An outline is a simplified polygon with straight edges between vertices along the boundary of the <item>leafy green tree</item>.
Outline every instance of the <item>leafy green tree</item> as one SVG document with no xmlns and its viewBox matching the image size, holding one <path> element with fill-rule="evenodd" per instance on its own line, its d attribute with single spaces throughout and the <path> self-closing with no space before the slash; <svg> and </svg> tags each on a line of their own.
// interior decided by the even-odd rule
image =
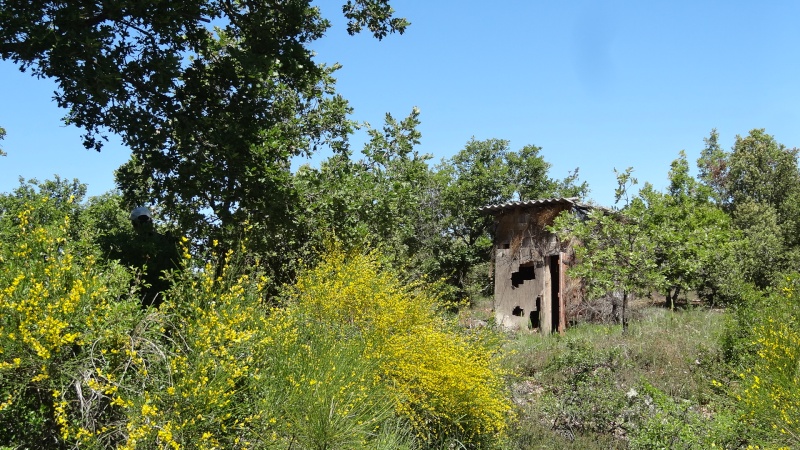
<svg viewBox="0 0 800 450">
<path fill-rule="evenodd" d="M 341 152 L 352 126 L 345 116 L 350 110 L 345 100 L 335 92 L 333 74 L 337 68 L 315 62 L 309 44 L 323 36 L 330 24 L 308 0 L 233 2 L 194 0 L 177 5 L 160 2 L 27 2 L 12 0 L 0 5 L 0 58 L 13 61 L 36 76 L 54 79 L 58 87 L 56 102 L 69 111 L 65 120 L 85 130 L 84 146 L 101 150 L 106 132 L 117 134 L 132 151 L 132 159 L 118 171 L 117 180 L 129 206 L 158 205 L 163 217 L 202 246 L 218 240 L 217 252 L 226 252 L 234 241 L 257 237 L 250 243 L 273 269 L 272 278 L 284 278 L 285 258 L 297 245 L 289 163 L 291 157 L 310 154 L 322 144 Z M 409 22 L 394 16 L 387 0 L 348 0 L 343 9 L 350 34 L 366 28 L 379 39 L 394 31 L 402 33 Z"/>
<path fill-rule="evenodd" d="M 421 154 L 413 148 L 419 143 L 420 134 L 417 130 L 419 110 L 414 108 L 409 116 L 402 120 L 397 120 L 390 114 L 386 114 L 386 123 L 382 130 L 368 129 L 370 138 L 363 150 L 363 159 L 352 160 L 349 153 L 337 154 L 322 163 L 318 169 L 303 165 L 293 179 L 300 198 L 300 219 L 307 235 L 306 245 L 319 249 L 332 237 L 349 248 L 364 246 L 379 246 L 398 263 L 414 258 L 417 253 L 425 248 L 424 242 L 430 220 L 425 216 L 432 210 L 425 205 L 431 193 L 432 173 L 427 163 L 431 156 Z"/>
<path fill-rule="evenodd" d="M 730 213 L 734 227 L 741 237 L 735 244 L 736 259 L 740 264 L 739 270 L 745 281 L 763 288 L 770 285 L 777 275 L 796 266 L 800 259 L 800 171 L 797 161 L 798 149 L 788 148 L 778 142 L 763 129 L 754 129 L 745 137 L 737 136 L 731 152 L 722 151 L 717 144 L 717 133 L 713 130 L 698 161 L 701 181 L 713 191 L 718 202 Z"/>
<path fill-rule="evenodd" d="M 741 233 L 742 238 L 738 242 L 736 247 L 742 274 L 746 282 L 750 282 L 763 289 L 771 285 L 775 277 L 783 268 L 787 267 L 787 259 L 791 256 L 782 235 L 778 214 L 772 206 L 752 201 L 740 203 L 733 215 L 733 224 Z"/>
<path fill-rule="evenodd" d="M 719 136 L 716 129 L 712 129 L 709 138 L 704 138 L 705 146 L 697 163 L 699 173 L 698 177 L 700 181 L 711 190 L 714 201 L 721 206 L 727 206 L 730 202 L 729 194 L 727 188 L 728 162 L 728 154 L 719 146 L 718 141 Z"/>
<path fill-rule="evenodd" d="M 4 139 L 6 134 L 6 130 L 4 128 L 0 127 L 0 140 L 2 140 Z M 6 156 L 6 153 L 1 150 L 3 149 L 0 149 L 0 156 Z"/>
<path fill-rule="evenodd" d="M 384 129 L 369 129 L 370 139 L 363 150 L 364 158 L 354 162 L 347 153 L 335 155 L 322 163 L 318 170 L 304 165 L 296 174 L 294 184 L 300 195 L 302 226 L 308 234 L 306 242 L 318 247 L 332 236 L 347 246 L 379 246 L 399 266 L 405 266 L 413 276 L 423 274 L 446 279 L 457 295 L 462 297 L 488 288 L 492 219 L 478 212 L 481 206 L 522 198 L 529 199 L 587 192 L 586 183 L 577 184 L 577 170 L 561 181 L 548 177 L 550 166 L 540 154 L 540 147 L 527 146 L 518 151 L 511 151 L 507 140 L 470 141 L 461 152 L 432 169 L 428 164 L 430 155 L 421 155 L 414 149 L 420 140 L 418 110 L 414 109 L 405 120 L 397 120 L 387 113 Z"/>
<path fill-rule="evenodd" d="M 772 136 L 765 133 L 763 129 L 752 130 L 745 138 L 737 136 L 730 159 L 729 181 L 730 191 L 734 206 L 737 211 L 747 203 L 757 203 L 773 210 L 780 230 L 780 238 L 784 243 L 785 263 L 774 267 L 782 269 L 794 267 L 797 260 L 788 257 L 800 244 L 800 185 L 800 171 L 797 160 L 798 150 L 794 148 L 790 149 L 779 143 Z"/>
<path fill-rule="evenodd" d="M 508 186 L 513 189 L 512 197 L 521 201 L 534 200 L 549 197 L 578 197 L 582 198 L 588 195 L 588 183 L 579 181 L 579 168 L 575 169 L 562 180 L 550 178 L 550 171 L 553 166 L 540 155 L 541 147 L 528 145 L 516 152 L 506 152 L 505 161 L 509 171 Z"/>
<path fill-rule="evenodd" d="M 737 136 L 729 160 L 727 185 L 730 196 L 734 205 L 749 201 L 770 205 L 779 210 L 786 205 L 787 200 L 791 198 L 800 188 L 800 174 L 797 163 L 798 149 L 790 149 L 779 143 L 762 129 L 754 129 L 745 137 Z"/>
<path fill-rule="evenodd" d="M 672 162 L 669 174 L 670 184 L 666 193 L 656 192 L 649 183 L 641 190 L 639 195 L 646 205 L 644 222 L 646 230 L 654 244 L 655 256 L 659 271 L 664 278 L 666 305 L 672 308 L 681 292 L 695 291 L 708 284 L 709 267 L 717 263 L 724 247 L 732 237 L 730 221 L 727 215 L 710 200 L 711 192 L 690 175 L 685 153 L 682 151 L 678 159 Z"/>
<path fill-rule="evenodd" d="M 428 165 L 431 155 L 419 153 L 415 148 L 420 143 L 421 135 L 417 128 L 419 124 L 419 111 L 415 106 L 409 116 L 401 121 L 394 119 L 390 114 L 386 115 L 385 124 L 382 130 L 369 129 L 370 138 L 363 150 L 364 158 L 363 165 L 372 178 L 372 198 L 371 219 L 374 229 L 373 237 L 386 246 L 398 258 L 412 257 L 424 247 L 420 242 L 425 240 L 424 224 L 430 222 L 429 209 L 424 206 L 431 193 L 432 173 Z"/>
<path fill-rule="evenodd" d="M 292 0 L 284 2 L 262 1 L 243 3 L 196 0 L 181 3 L 180 7 L 160 2 L 56 2 L 44 0 L 31 2 L 13 0 L 4 2 L 0 10 L 0 56 L 41 77 L 54 79 L 58 86 L 56 101 L 69 111 L 67 120 L 86 130 L 85 143 L 88 148 L 101 149 L 104 129 L 120 135 L 136 152 L 153 153 L 177 146 L 177 156 L 184 156 L 182 145 L 193 146 L 187 139 L 192 135 L 204 144 L 220 143 L 229 138 L 253 146 L 273 140 L 265 133 L 297 109 L 317 100 L 323 92 L 315 92 L 331 70 L 314 62 L 308 44 L 322 36 L 330 24 L 308 0 Z M 409 22 L 394 16 L 387 0 L 348 0 L 342 11 L 349 21 L 348 33 L 357 33 L 365 26 L 379 39 L 394 31 L 403 32 Z M 301 101 L 293 108 L 285 96 Z M 173 156 L 162 151 L 162 158 Z"/>
<path fill-rule="evenodd" d="M 628 168 L 625 172 L 617 173 L 618 186 L 615 193 L 616 202 L 624 201 L 622 208 L 613 212 L 595 208 L 585 219 L 569 212 L 560 214 L 552 228 L 562 240 L 577 240 L 576 253 L 577 263 L 569 269 L 570 275 L 585 279 L 588 287 L 588 295 L 593 298 L 610 297 L 612 301 L 612 311 L 616 320 L 622 323 L 623 331 L 628 331 L 628 305 L 631 295 L 646 295 L 662 286 L 663 276 L 657 269 L 655 246 L 648 233 L 646 220 L 647 206 L 641 197 L 631 197 L 630 188 L 638 182 L 632 175 L 632 169 Z M 621 296 L 621 305 L 617 300 L 617 295 Z"/>
<path fill-rule="evenodd" d="M 492 223 L 492 217 L 483 214 L 478 210 L 481 206 L 509 201 L 515 191 L 511 184 L 511 175 L 506 156 L 510 151 L 509 142 L 505 140 L 493 139 L 478 141 L 473 138 L 464 148 L 447 161 L 443 162 L 438 168 L 446 183 L 441 193 L 442 221 L 441 227 L 445 233 L 436 251 L 443 270 L 447 274 L 450 284 L 456 286 L 464 292 L 467 286 L 470 270 L 489 260 L 492 238 L 489 233 Z M 488 286 L 488 279 L 481 283 Z"/>
<path fill-rule="evenodd" d="M 717 143 L 718 134 L 713 130 L 698 161 L 701 181 L 712 190 L 717 201 L 731 211 L 735 210 L 740 204 L 751 202 L 772 206 L 778 214 L 778 221 L 785 230 L 785 236 L 794 238 L 797 218 L 800 214 L 800 206 L 795 206 L 800 198 L 800 172 L 797 161 L 798 149 L 790 149 L 779 143 L 763 129 L 754 129 L 745 137 L 737 136 L 731 152 L 724 152 Z"/>
</svg>

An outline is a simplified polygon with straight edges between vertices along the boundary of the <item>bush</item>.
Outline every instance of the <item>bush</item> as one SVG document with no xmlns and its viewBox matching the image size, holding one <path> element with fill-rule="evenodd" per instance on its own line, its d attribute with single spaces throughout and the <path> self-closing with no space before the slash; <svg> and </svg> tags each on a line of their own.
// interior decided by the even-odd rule
<svg viewBox="0 0 800 450">
<path fill-rule="evenodd" d="M 800 274 L 789 274 L 779 284 L 762 295 L 754 295 L 746 302 L 738 304 L 723 341 L 730 364 L 734 368 L 730 378 L 734 382 L 726 390 L 737 408 L 740 420 L 747 425 L 749 442 L 762 445 L 797 447 L 800 443 L 800 425 L 796 422 L 800 414 L 800 375 L 797 370 L 800 363 L 800 303 Z M 722 383 L 716 382 L 720 389 L 724 387 Z"/>
<path fill-rule="evenodd" d="M 194 266 L 184 248 L 184 270 L 169 273 L 171 287 L 159 308 L 141 308 L 131 273 L 115 262 L 102 262 L 95 235 L 74 224 L 81 214 L 72 197 L 60 198 L 28 192 L 31 196 L 0 204 L 0 375 L 0 447 L 43 448 L 181 448 L 415 449 L 456 445 L 465 448 L 490 448 L 501 442 L 510 409 L 498 360 L 499 336 L 487 331 L 463 331 L 444 311 L 447 307 L 432 288 L 420 282 L 404 284 L 396 273 L 383 267 L 377 254 L 345 253 L 335 249 L 321 258 L 323 263 L 303 273 L 279 307 L 265 295 L 269 281 L 253 268 L 244 269 L 231 262 L 240 256 L 229 253 L 218 267 L 211 263 Z"/>
<path fill-rule="evenodd" d="M 614 434 L 618 429 L 625 426 L 628 401 L 624 393 L 616 384 L 614 373 L 622 367 L 623 363 L 619 351 L 615 349 L 597 351 L 594 347 L 584 341 L 571 339 L 567 342 L 566 351 L 553 359 L 547 370 L 557 373 L 556 378 L 563 380 L 554 391 L 551 397 L 544 400 L 544 409 L 553 422 L 553 428 L 572 438 L 578 433 L 593 432 Z"/>
<path fill-rule="evenodd" d="M 161 309 L 165 316 L 165 368 L 149 387 L 127 404 L 128 439 L 124 448 L 178 447 L 217 448 L 273 448 L 330 449 L 381 448 L 386 442 L 401 445 L 405 438 L 401 428 L 392 422 L 393 413 L 387 392 L 377 376 L 377 361 L 366 360 L 364 342 L 342 328 L 313 319 L 302 311 L 301 304 L 282 308 L 270 307 L 263 297 L 268 280 L 256 273 L 246 274 L 225 262 L 219 270 L 209 264 L 201 269 L 178 273 Z"/>
<path fill-rule="evenodd" d="M 445 308 L 434 291 L 420 283 L 404 285 L 396 274 L 381 266 L 376 254 L 349 254 L 336 250 L 323 257 L 320 265 L 301 276 L 291 297 L 299 309 L 318 324 L 332 324 L 363 340 L 368 352 L 363 357 L 379 361 L 379 376 L 388 387 L 397 414 L 409 422 L 418 437 L 429 445 L 457 443 L 468 448 L 493 445 L 504 434 L 510 407 L 497 354 L 499 342 L 487 331 L 468 334 L 458 329 L 454 321 L 443 317 L 440 311 Z"/>
<path fill-rule="evenodd" d="M 632 322 L 627 334 L 615 326 L 583 324 L 569 328 L 565 335 L 542 336 L 537 334 L 519 333 L 514 344 L 513 357 L 507 359 L 519 377 L 514 386 L 515 400 L 521 420 L 510 434 L 516 448 L 628 448 L 628 440 L 642 443 L 640 448 L 661 448 L 673 440 L 673 431 L 678 430 L 685 415 L 691 426 L 712 437 L 703 441 L 709 443 L 739 442 L 724 437 L 737 437 L 742 429 L 730 425 L 736 419 L 728 402 L 714 403 L 725 398 L 709 382 L 727 368 L 719 363 L 717 346 L 719 330 L 723 327 L 724 313 L 700 308 L 676 311 L 649 307 L 641 310 L 641 319 Z"/>
<path fill-rule="evenodd" d="M 641 421 L 629 436 L 629 446 L 631 450 L 662 448 L 704 449 L 713 448 L 739 448 L 742 442 L 741 436 L 745 431 L 732 413 L 722 407 L 712 415 L 708 413 L 704 414 L 697 405 L 688 400 L 675 400 L 647 382 L 643 382 L 637 397 L 637 407 L 641 410 L 639 416 Z"/>
<path fill-rule="evenodd" d="M 138 300 L 132 300 L 129 294 L 129 276 L 123 268 L 114 264 L 102 265 L 87 244 L 70 240 L 71 216 L 57 214 L 60 210 L 52 198 L 42 196 L 26 203 L 12 215 L 4 213 L 1 226 L 5 237 L 0 243 L 0 390 L 0 445 L 57 448 L 98 445 L 113 446 L 124 439 L 119 423 L 124 416 L 121 406 L 122 398 L 145 381 L 136 369 L 139 354 L 149 341 L 153 328 L 139 307 Z"/>
</svg>

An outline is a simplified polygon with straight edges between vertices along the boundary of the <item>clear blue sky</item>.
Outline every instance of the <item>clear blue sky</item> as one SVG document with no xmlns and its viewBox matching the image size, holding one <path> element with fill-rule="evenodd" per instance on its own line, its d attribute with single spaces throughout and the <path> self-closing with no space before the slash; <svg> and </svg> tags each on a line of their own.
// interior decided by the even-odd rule
<svg viewBox="0 0 800 450">
<path fill-rule="evenodd" d="M 723 147 L 729 149 L 738 133 L 743 135 L 753 128 L 763 128 L 788 147 L 800 147 L 800 1 L 742 2 L 678 1 L 666 2 L 578 1 L 564 2 L 445 0 L 393 0 L 397 13 L 413 22 L 404 36 L 393 35 L 379 42 L 365 35 L 349 38 L 339 17 L 341 0 L 326 0 L 320 3 L 326 16 L 337 18 L 327 36 L 314 45 L 319 60 L 344 64 L 337 77 L 339 90 L 356 110 L 352 118 L 381 126 L 385 112 L 404 118 L 415 105 L 421 109 L 422 152 L 433 154 L 435 162 L 460 150 L 471 137 L 509 139 L 514 150 L 530 143 L 542 147 L 544 158 L 553 164 L 551 175 L 560 178 L 576 167 L 591 189 L 590 197 L 602 204 L 613 204 L 614 170 L 632 166 L 640 182 L 648 181 L 663 189 L 670 162 L 684 149 L 693 165 L 712 127 L 718 129 Z M 100 154 L 82 149 L 78 130 L 60 124 L 62 114 L 51 101 L 54 84 L 19 73 L 11 62 L 0 62 L 0 123 L 9 134 L 1 144 L 9 156 L 0 159 L 0 192 L 17 186 L 17 177 L 76 177 L 89 184 L 90 194 L 99 194 L 113 187 L 113 170 L 128 158 L 126 149 L 111 144 Z"/>
</svg>

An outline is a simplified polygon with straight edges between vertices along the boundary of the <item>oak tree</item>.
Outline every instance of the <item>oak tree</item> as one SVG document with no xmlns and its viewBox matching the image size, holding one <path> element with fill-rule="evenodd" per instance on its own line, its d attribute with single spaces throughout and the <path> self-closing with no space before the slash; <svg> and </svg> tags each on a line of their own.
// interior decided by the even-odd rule
<svg viewBox="0 0 800 450">
<path fill-rule="evenodd" d="M 337 67 L 316 62 L 309 44 L 322 37 L 331 24 L 309 0 L 191 0 L 182 2 L 81 0 L 68 2 L 46 0 L 8 0 L 0 3 L 0 58 L 12 61 L 36 77 L 53 79 L 58 87 L 54 100 L 68 112 L 64 120 L 83 129 L 86 148 L 101 150 L 108 133 L 117 134 L 132 152 L 132 159 L 118 172 L 117 181 L 129 204 L 155 204 L 177 228 L 203 242 L 239 240 L 247 226 L 260 227 L 252 231 L 261 236 L 273 236 L 260 252 L 274 256 L 287 251 L 284 243 L 291 240 L 292 195 L 288 170 L 291 157 L 310 154 L 322 144 L 341 151 L 351 130 L 347 102 L 335 92 L 333 74 Z M 403 33 L 409 22 L 394 16 L 388 0 L 348 0 L 342 8 L 351 34 L 367 28 L 378 40 L 393 32 Z"/>
</svg>

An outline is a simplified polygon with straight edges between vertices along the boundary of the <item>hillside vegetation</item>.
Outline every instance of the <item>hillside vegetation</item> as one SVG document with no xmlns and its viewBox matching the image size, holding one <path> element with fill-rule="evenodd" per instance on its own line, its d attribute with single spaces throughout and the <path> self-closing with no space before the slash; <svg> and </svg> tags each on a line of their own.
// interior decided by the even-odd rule
<svg viewBox="0 0 800 450">
<path fill-rule="evenodd" d="M 99 151 L 112 133 L 133 155 L 114 173 L 118 190 L 86 200 L 86 187 L 76 180 L 23 181 L 14 192 L 0 194 L 0 448 L 85 449 L 322 449 L 711 448 L 798 448 L 800 407 L 800 175 L 797 154 L 760 128 L 737 137 L 730 152 L 719 147 L 715 129 L 704 142 L 695 177 L 682 151 L 668 169 L 669 186 L 662 192 L 645 182 L 639 190 L 632 167 L 617 173 L 616 205 L 597 205 L 589 215 L 563 213 L 549 230 L 577 247 L 570 275 L 581 280 L 590 306 L 610 310 L 601 323 L 577 324 L 563 336 L 540 336 L 497 329 L 490 317 L 469 318 L 492 292 L 493 218 L 479 212 L 483 205 L 557 197 L 587 198 L 589 188 L 576 169 L 559 179 L 534 144 L 515 149 L 504 139 L 469 140 L 458 153 L 437 163 L 420 151 L 419 108 L 400 120 L 387 113 L 380 129 L 351 120 L 352 108 L 335 88 L 338 64 L 324 65 L 313 50 L 332 22 L 309 0 L 148 2 L 121 0 L 114 2 L 0 2 L 0 59 L 55 83 L 54 101 L 65 110 L 65 121 L 82 129 L 84 147 Z M 378 39 L 407 30 L 410 21 L 395 15 L 389 0 L 348 0 L 339 4 L 350 35 L 364 30 Z M 330 158 L 294 170 L 292 163 L 326 148 Z M 365 131 L 360 157 L 349 143 L 359 128 Z M 641 307 L 653 293 L 665 302 Z M 678 312 L 688 296 L 698 301 Z"/>
<path fill-rule="evenodd" d="M 0 294 L 0 443 L 10 448 L 352 448 L 489 447 L 507 432 L 510 406 L 497 353 L 499 342 L 492 331 L 466 332 L 442 311 L 447 307 L 434 286 L 419 282 L 403 283 L 400 276 L 382 264 L 377 253 L 352 253 L 333 246 L 313 268 L 309 268 L 278 298 L 265 297 L 266 278 L 257 271 L 242 271 L 232 250 L 223 261 L 194 263 L 183 242 L 183 271 L 168 273 L 171 283 L 159 308 L 141 307 L 135 275 L 114 261 L 104 261 L 99 248 L 84 239 L 73 239 L 82 231 L 69 213 L 74 200 L 43 196 L 19 203 L 20 210 L 3 216 L 4 241 L 0 250 L 2 290 Z"/>
<path fill-rule="evenodd" d="M 154 233 L 159 243 L 174 242 L 181 262 L 157 276 L 163 286 L 157 308 L 141 303 L 159 256 L 130 225 L 118 194 L 82 201 L 82 185 L 59 180 L 23 184 L 16 192 L 0 196 L 0 287 L 0 445 L 10 448 L 401 448 L 416 449 L 439 448 L 792 448 L 797 445 L 799 316 L 798 275 L 773 273 L 763 288 L 743 279 L 715 299 L 727 307 L 713 308 L 677 295 L 678 310 L 639 297 L 627 313 L 628 328 L 612 323 L 577 324 L 561 337 L 497 330 L 480 301 L 470 308 L 446 278 L 432 279 L 400 264 L 392 251 L 357 249 L 334 240 L 310 261 L 298 260 L 295 281 L 276 286 L 258 255 L 249 253 L 247 236 L 217 259 L 214 245 L 202 254 L 190 239 Z M 146 255 L 144 264 L 114 255 Z"/>
</svg>

